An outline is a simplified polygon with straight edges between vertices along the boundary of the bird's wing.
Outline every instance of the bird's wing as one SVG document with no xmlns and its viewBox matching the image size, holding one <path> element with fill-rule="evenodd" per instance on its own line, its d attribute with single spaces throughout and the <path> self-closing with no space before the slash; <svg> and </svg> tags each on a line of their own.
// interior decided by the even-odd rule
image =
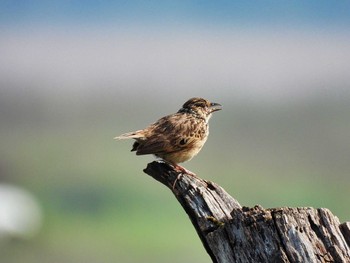
<svg viewBox="0 0 350 263">
<path fill-rule="evenodd" d="M 195 125 L 188 116 L 181 114 L 175 114 L 164 117 L 155 123 L 151 125 L 146 133 L 145 140 L 141 142 L 137 149 L 136 153 L 137 155 L 152 154 L 158 154 L 160 155 L 172 153 L 180 151 L 191 144 L 196 140 L 196 129 Z"/>
<path fill-rule="evenodd" d="M 115 137 L 113 138 L 117 140 L 128 139 L 136 139 L 144 137 L 143 130 L 139 130 L 137 131 L 136 131 L 125 133 L 121 135 Z"/>
</svg>

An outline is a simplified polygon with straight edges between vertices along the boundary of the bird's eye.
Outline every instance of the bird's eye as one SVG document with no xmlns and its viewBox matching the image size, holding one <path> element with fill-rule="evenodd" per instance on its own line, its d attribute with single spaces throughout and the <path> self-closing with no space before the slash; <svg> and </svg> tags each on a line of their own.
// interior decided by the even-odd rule
<svg viewBox="0 0 350 263">
<path fill-rule="evenodd" d="M 183 139 L 181 139 L 179 143 L 181 144 L 179 145 L 184 145 L 188 142 L 187 141 L 184 137 Z"/>
</svg>

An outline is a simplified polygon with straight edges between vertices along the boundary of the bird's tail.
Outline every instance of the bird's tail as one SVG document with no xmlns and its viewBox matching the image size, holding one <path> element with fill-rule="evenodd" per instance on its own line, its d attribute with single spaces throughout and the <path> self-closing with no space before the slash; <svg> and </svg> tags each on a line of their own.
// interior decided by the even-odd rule
<svg viewBox="0 0 350 263">
<path fill-rule="evenodd" d="M 126 139 L 134 139 L 143 137 L 142 130 L 137 130 L 139 131 L 136 131 L 125 133 L 121 135 L 115 137 L 113 138 L 117 140 Z"/>
</svg>

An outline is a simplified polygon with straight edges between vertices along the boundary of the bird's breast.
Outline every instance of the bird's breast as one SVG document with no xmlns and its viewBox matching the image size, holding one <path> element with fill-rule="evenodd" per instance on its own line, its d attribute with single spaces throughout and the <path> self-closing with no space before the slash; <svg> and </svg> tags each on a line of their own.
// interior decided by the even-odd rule
<svg viewBox="0 0 350 263">
<path fill-rule="evenodd" d="M 162 156 L 158 156 L 165 160 L 170 162 L 173 163 L 182 163 L 190 160 L 199 153 L 205 143 L 207 139 L 207 135 L 205 137 L 197 141 L 191 145 L 187 147 L 185 147 L 181 150 L 176 152 L 166 154 Z"/>
</svg>

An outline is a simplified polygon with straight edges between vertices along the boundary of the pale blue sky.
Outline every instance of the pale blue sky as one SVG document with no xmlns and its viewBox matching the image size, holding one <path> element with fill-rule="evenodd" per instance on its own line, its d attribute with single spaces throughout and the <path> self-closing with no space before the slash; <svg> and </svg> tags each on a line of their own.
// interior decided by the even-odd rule
<svg viewBox="0 0 350 263">
<path fill-rule="evenodd" d="M 223 97 L 234 97 L 255 98 L 261 102 L 263 96 L 278 101 L 317 94 L 344 94 L 350 82 L 348 71 L 350 60 L 350 1 L 276 1 L 192 1 L 130 1 L 54 0 L 50 1 L 30 0 L 0 0 L 0 52 L 2 60 L 0 67 L 0 77 L 17 82 L 16 86 L 21 87 L 23 83 L 41 83 L 36 86 L 54 90 L 102 89 L 110 87 L 123 93 L 141 89 L 168 95 L 173 90 L 187 94 L 189 86 L 194 94 L 211 93 L 215 86 Z M 42 85 L 44 81 L 51 85 Z"/>
<path fill-rule="evenodd" d="M 300 0 L 294 1 L 279 1 L 275 0 L 263 1 L 256 0 L 250 1 L 159 1 L 152 0 L 148 1 L 89 1 L 75 0 L 71 1 L 65 0 L 42 1 L 38 0 L 1 0 L 0 5 L 0 23 L 4 26 L 18 26 L 32 24 L 56 25 L 85 24 L 92 24 L 105 26 L 107 24 L 147 24 L 194 25 L 217 25 L 253 27 L 258 25 L 273 26 L 335 28 L 345 28 L 350 26 L 350 1 L 304 1 Z"/>
</svg>

